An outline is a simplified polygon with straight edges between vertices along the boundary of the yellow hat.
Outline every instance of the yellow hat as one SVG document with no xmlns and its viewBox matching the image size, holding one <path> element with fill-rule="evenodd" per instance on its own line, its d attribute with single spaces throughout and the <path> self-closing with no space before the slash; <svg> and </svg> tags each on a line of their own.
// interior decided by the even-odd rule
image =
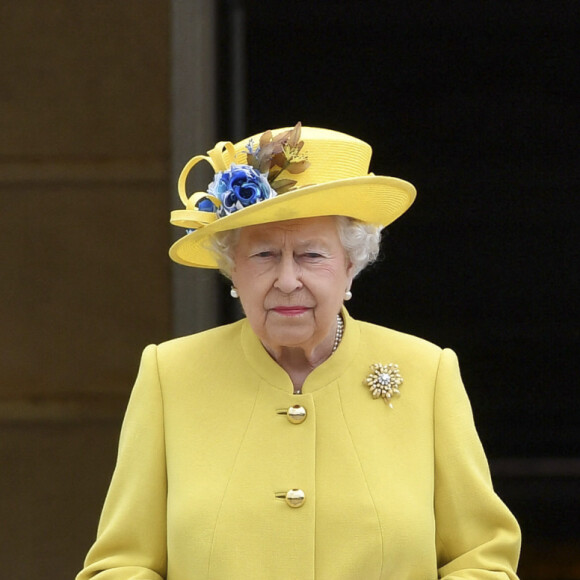
<svg viewBox="0 0 580 580">
<path fill-rule="evenodd" d="M 218 268 L 209 240 L 214 233 L 247 226 L 293 219 L 337 215 L 350 217 L 366 223 L 386 226 L 403 214 L 415 200 L 416 190 L 412 184 L 394 177 L 378 176 L 368 172 L 372 150 L 367 143 L 346 134 L 321 128 L 301 127 L 299 122 L 294 128 L 269 131 L 237 143 L 219 142 L 206 156 L 200 155 L 193 158 L 185 165 L 178 182 L 179 195 L 186 209 L 171 212 L 171 223 L 187 229 L 188 233 L 173 244 L 169 253 L 172 260 L 183 265 L 206 268 Z M 196 192 L 189 196 L 186 191 L 187 176 L 196 164 L 203 160 L 208 161 L 216 173 L 206 192 Z"/>
</svg>

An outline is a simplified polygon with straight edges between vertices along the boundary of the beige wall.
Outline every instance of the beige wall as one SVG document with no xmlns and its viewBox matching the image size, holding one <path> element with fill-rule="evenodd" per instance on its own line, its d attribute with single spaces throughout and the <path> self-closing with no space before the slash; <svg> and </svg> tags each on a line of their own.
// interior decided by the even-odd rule
<svg viewBox="0 0 580 580">
<path fill-rule="evenodd" d="M 170 236 L 168 224 L 169 151 L 169 2 L 164 0 L 102 0 L 88 3 L 69 0 L 19 0 L 0 4 L 0 220 L 0 362 L 0 569 L 3 577 L 15 579 L 38 578 L 60 580 L 74 576 L 95 533 L 97 518 L 113 465 L 119 424 L 143 345 L 167 339 L 171 328 L 170 269 L 166 254 Z"/>
</svg>

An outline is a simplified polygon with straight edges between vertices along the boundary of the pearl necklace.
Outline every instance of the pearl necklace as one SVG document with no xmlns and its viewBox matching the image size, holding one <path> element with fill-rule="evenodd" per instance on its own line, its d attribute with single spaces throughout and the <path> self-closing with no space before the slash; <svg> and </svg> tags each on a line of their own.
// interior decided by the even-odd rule
<svg viewBox="0 0 580 580">
<path fill-rule="evenodd" d="M 337 316 L 337 325 L 334 342 L 332 348 L 332 352 L 335 352 L 339 345 L 342 339 L 344 328 L 344 323 L 342 318 L 339 313 Z"/>
</svg>

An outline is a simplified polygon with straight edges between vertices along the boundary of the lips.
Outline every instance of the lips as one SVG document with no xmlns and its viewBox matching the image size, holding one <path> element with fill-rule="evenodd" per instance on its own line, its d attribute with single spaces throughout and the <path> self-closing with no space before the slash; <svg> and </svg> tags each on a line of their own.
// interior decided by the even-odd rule
<svg viewBox="0 0 580 580">
<path fill-rule="evenodd" d="M 274 311 L 279 314 L 283 316 L 297 316 L 302 314 L 306 312 L 311 309 L 309 307 L 301 306 L 279 306 L 272 309 Z"/>
</svg>

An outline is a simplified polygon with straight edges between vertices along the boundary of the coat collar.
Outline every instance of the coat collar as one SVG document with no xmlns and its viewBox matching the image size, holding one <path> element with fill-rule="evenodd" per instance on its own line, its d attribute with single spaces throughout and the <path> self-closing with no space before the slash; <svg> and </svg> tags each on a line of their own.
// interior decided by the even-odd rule
<svg viewBox="0 0 580 580">
<path fill-rule="evenodd" d="M 341 312 L 344 322 L 344 331 L 342 340 L 336 351 L 325 361 L 311 372 L 304 382 L 302 393 L 307 394 L 318 390 L 335 381 L 346 372 L 358 350 L 360 339 L 360 330 L 357 321 L 350 316 L 344 306 Z M 242 326 L 241 336 L 242 348 L 247 361 L 257 374 L 261 376 L 265 381 L 274 387 L 289 393 L 293 393 L 293 387 L 289 376 L 272 358 L 265 349 L 251 328 L 249 322 L 245 319 Z"/>
</svg>

